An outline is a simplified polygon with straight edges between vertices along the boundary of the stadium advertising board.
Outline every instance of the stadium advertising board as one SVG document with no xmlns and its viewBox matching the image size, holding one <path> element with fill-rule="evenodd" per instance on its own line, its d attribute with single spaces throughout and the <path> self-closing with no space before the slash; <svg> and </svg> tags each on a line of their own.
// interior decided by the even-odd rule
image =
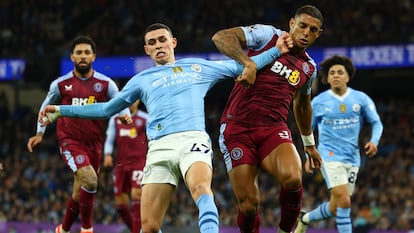
<svg viewBox="0 0 414 233">
<path fill-rule="evenodd" d="M 24 59 L 0 59 L 0 81 L 2 81 L 21 80 L 22 78 L 26 63 Z"/>
<path fill-rule="evenodd" d="M 318 63 L 326 58 L 336 54 L 350 57 L 353 61 L 357 69 L 376 69 L 393 68 L 414 67 L 414 44 L 407 44 L 403 45 L 389 45 L 367 46 L 343 47 L 319 47 L 309 48 L 308 52 L 314 59 Z M 118 78 L 129 78 L 135 74 L 147 68 L 154 66 L 153 61 L 147 56 L 139 56 L 135 57 L 98 57 L 93 65 L 95 69 L 111 77 Z M 182 54 L 176 55 L 177 59 L 188 57 L 197 57 L 212 60 L 224 59 L 228 58 L 219 53 L 201 53 L 197 54 Z M 61 75 L 65 74 L 73 68 L 72 62 L 68 59 L 63 59 L 61 62 Z"/>
</svg>

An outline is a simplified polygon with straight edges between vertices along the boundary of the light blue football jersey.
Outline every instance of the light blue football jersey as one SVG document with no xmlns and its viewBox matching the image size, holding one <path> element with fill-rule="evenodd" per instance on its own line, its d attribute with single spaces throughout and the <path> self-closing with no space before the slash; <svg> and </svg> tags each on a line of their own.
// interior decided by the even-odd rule
<svg viewBox="0 0 414 233">
<path fill-rule="evenodd" d="M 205 121 L 204 98 L 209 90 L 217 83 L 222 80 L 229 79 L 233 79 L 242 73 L 243 68 L 240 64 L 233 60 L 212 61 L 198 58 L 184 58 L 167 64 L 150 68 L 139 73 L 132 77 L 116 97 L 105 103 L 99 103 L 82 106 L 77 106 L 61 105 L 60 109 L 62 116 L 83 118 L 89 119 L 102 118 L 108 118 L 139 99 L 145 104 L 148 113 L 147 130 L 146 129 L 149 140 L 156 139 L 169 134 L 186 131 L 205 131 Z M 257 65 L 258 70 L 276 59 L 280 54 L 279 50 L 274 47 L 261 54 L 251 58 Z"/>
<path fill-rule="evenodd" d="M 365 119 L 372 127 L 371 141 L 378 145 L 383 130 L 384 129 L 374 103 L 370 97 L 364 93 L 348 87 L 346 92 L 343 96 L 339 96 L 330 90 L 324 91 L 312 99 L 312 128 L 318 130 L 318 149 L 322 157 L 323 161 L 337 161 L 345 163 L 349 163 L 355 166 L 360 166 L 360 151 L 358 145 L 359 135 Z"/>
<path fill-rule="evenodd" d="M 147 134 L 150 139 L 156 139 L 162 136 L 173 133 L 192 130 L 205 131 L 204 97 L 209 90 L 218 82 L 225 79 L 232 79 L 239 74 L 241 70 L 237 71 L 235 66 L 230 66 L 226 63 L 209 61 L 202 59 L 184 58 L 173 63 L 151 68 L 133 77 L 125 86 L 118 97 L 132 104 L 136 99 L 140 99 L 145 105 L 149 114 L 147 125 Z"/>
</svg>

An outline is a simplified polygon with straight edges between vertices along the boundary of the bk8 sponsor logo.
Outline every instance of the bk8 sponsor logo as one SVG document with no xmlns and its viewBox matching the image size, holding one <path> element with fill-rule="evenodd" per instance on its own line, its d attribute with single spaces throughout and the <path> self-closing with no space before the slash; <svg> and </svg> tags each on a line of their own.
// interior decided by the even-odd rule
<svg viewBox="0 0 414 233">
<path fill-rule="evenodd" d="M 96 102 L 96 100 L 95 96 L 90 96 L 87 98 L 72 98 L 72 105 L 78 106 L 92 104 Z"/>
</svg>

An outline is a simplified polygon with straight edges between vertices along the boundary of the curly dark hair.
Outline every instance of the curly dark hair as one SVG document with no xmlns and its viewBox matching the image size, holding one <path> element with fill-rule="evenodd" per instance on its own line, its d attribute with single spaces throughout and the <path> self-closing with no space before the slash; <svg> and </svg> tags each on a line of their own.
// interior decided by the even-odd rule
<svg viewBox="0 0 414 233">
<path fill-rule="evenodd" d="M 350 79 L 354 77 L 356 70 L 351 59 L 347 57 L 343 56 L 335 55 L 331 57 L 327 59 L 326 59 L 320 63 L 319 64 L 319 76 L 321 77 L 321 81 L 325 84 L 327 83 L 327 78 L 329 70 L 333 65 L 343 65 L 348 74 Z"/>
</svg>

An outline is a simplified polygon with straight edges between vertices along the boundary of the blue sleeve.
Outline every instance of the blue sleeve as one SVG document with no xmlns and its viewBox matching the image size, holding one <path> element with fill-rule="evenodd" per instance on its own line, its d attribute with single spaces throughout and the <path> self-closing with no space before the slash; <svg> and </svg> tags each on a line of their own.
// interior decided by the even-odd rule
<svg viewBox="0 0 414 233">
<path fill-rule="evenodd" d="M 109 120 L 108 125 L 106 132 L 106 137 L 104 145 L 104 155 L 113 153 L 116 135 L 116 127 L 115 125 L 116 117 L 114 116 Z"/>
<path fill-rule="evenodd" d="M 58 83 L 57 80 L 54 80 L 50 85 L 47 95 L 41 105 L 40 110 L 44 109 L 47 105 L 54 104 L 59 104 L 61 99 L 60 92 L 57 83 Z M 45 133 L 46 129 L 46 126 L 41 126 L 39 122 L 37 122 L 37 133 Z"/>
<path fill-rule="evenodd" d="M 319 105 L 317 101 L 318 99 L 318 97 L 314 97 L 311 102 L 312 110 L 312 116 L 311 123 L 312 131 L 315 131 L 318 125 L 318 123 L 319 119 L 317 115 L 318 115 L 319 110 Z"/>
<path fill-rule="evenodd" d="M 242 73 L 244 68 L 241 64 L 234 60 L 221 60 L 217 61 L 206 61 L 205 65 L 206 64 L 208 63 L 213 64 L 211 67 L 210 72 L 216 73 L 220 73 L 223 75 L 230 77 L 234 77 L 241 74 Z M 272 47 L 272 48 L 267 50 L 259 55 L 253 56 L 251 58 L 256 64 L 257 71 L 261 69 L 272 62 L 278 57 L 281 55 L 280 50 L 276 47 Z"/>
<path fill-rule="evenodd" d="M 69 105 L 59 105 L 62 116 L 70 117 L 74 118 L 91 119 L 105 119 L 109 118 L 115 114 L 126 108 L 130 106 L 130 103 L 120 98 L 116 97 L 108 102 L 77 106 Z"/>
<path fill-rule="evenodd" d="M 281 54 L 278 48 L 276 47 L 272 47 L 272 48 L 258 55 L 250 57 L 256 63 L 257 69 L 258 70 L 262 69 L 264 67 L 272 62 L 277 58 L 281 56 Z"/>
<path fill-rule="evenodd" d="M 272 62 L 277 58 L 281 56 L 281 54 L 278 48 L 276 47 L 272 47 L 272 48 L 258 55 L 252 56 L 251 59 L 256 63 L 257 69 L 258 70 L 262 69 L 264 67 Z M 236 68 L 237 75 L 241 73 L 242 73 L 244 66 L 239 63 L 233 60 L 230 60 L 235 63 L 236 63 L 237 69 Z"/>
<path fill-rule="evenodd" d="M 372 125 L 371 140 L 369 140 L 377 145 L 378 145 L 383 132 L 383 125 L 381 121 L 375 105 L 371 98 L 368 96 L 366 96 L 366 105 L 364 110 L 367 121 Z"/>
<path fill-rule="evenodd" d="M 383 126 L 382 122 L 378 120 L 372 123 L 372 131 L 371 142 L 376 143 L 374 144 L 378 145 L 383 131 Z"/>
<path fill-rule="evenodd" d="M 111 99 L 115 97 L 119 92 L 119 89 L 115 82 L 111 79 L 110 80 L 108 88 L 108 95 L 109 99 Z M 130 111 L 129 108 L 126 108 L 121 111 L 120 111 L 118 115 L 120 116 L 125 114 L 130 115 Z"/>
<path fill-rule="evenodd" d="M 247 48 L 258 51 L 259 50 L 263 49 L 272 39 L 275 34 L 279 36 L 280 36 L 285 32 L 281 30 L 274 27 L 275 26 L 260 24 L 256 24 L 249 26 L 241 27 L 245 35 Z"/>
<path fill-rule="evenodd" d="M 306 95 L 310 95 L 312 91 L 312 87 L 313 81 L 316 79 L 317 75 L 316 69 L 315 71 L 312 75 L 310 79 L 299 89 L 299 92 Z"/>
</svg>

